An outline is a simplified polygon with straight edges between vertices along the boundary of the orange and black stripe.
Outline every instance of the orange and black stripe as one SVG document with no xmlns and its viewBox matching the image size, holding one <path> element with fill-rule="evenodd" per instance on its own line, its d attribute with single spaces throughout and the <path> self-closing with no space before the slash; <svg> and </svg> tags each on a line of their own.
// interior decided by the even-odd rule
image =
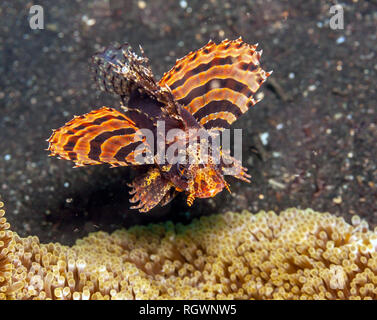
<svg viewBox="0 0 377 320">
<path fill-rule="evenodd" d="M 142 143 L 146 144 L 142 137 L 135 135 L 139 128 L 131 118 L 111 108 L 105 107 L 75 118 L 67 123 L 59 129 L 54 131 L 52 135 L 48 140 L 49 144 L 49 150 L 52 156 L 56 155 L 64 159 L 75 161 L 76 166 L 101 164 L 108 163 L 114 166 L 119 166 L 134 165 L 138 164 L 135 159 L 135 149 Z"/>
<path fill-rule="evenodd" d="M 159 82 L 159 86 L 168 86 L 172 92 L 175 99 L 181 104 L 207 129 L 215 128 L 219 129 L 229 128 L 231 124 L 257 102 L 253 96 L 262 84 L 270 74 L 262 69 L 259 64 L 261 51 L 256 51 L 257 45 L 249 45 L 240 38 L 232 41 L 226 39 L 217 45 L 211 41 L 204 47 L 185 56 L 177 61 L 175 66 L 163 76 Z"/>
</svg>

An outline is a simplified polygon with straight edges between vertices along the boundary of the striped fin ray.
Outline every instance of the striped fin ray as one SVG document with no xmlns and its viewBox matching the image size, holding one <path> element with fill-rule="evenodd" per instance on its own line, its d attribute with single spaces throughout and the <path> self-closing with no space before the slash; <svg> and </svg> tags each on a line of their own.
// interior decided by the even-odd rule
<svg viewBox="0 0 377 320">
<path fill-rule="evenodd" d="M 136 205 L 131 207 L 131 209 L 137 209 L 141 212 L 146 212 L 150 210 L 162 201 L 163 201 L 163 205 L 167 204 L 174 196 L 174 192 L 170 191 L 173 186 L 171 182 L 167 179 L 163 178 L 158 168 L 154 167 L 149 170 L 146 174 L 136 177 L 132 183 L 127 185 L 133 189 L 129 193 L 134 196 L 130 200 L 131 203 L 137 203 Z"/>
<path fill-rule="evenodd" d="M 127 95 L 129 92 L 129 84 L 126 78 L 123 76 L 121 71 L 123 67 L 127 68 L 128 64 L 127 58 L 125 57 L 124 52 L 128 47 L 128 44 L 125 44 L 121 46 L 111 46 L 105 49 L 101 52 L 96 53 L 92 58 L 93 69 L 95 74 L 95 80 L 100 90 L 111 93 L 121 95 Z"/>
<path fill-rule="evenodd" d="M 160 87 L 169 86 L 176 101 L 183 105 L 206 129 L 220 129 L 229 128 L 232 123 L 258 101 L 253 97 L 261 85 L 271 73 L 263 70 L 259 63 L 262 51 L 256 51 L 257 45 L 249 45 L 240 38 L 236 40 L 225 40 L 217 45 L 211 40 L 207 45 L 196 51 L 190 53 L 177 61 L 175 66 L 163 76 L 159 83 Z"/>
<path fill-rule="evenodd" d="M 96 54 L 92 57 L 92 62 L 95 74 L 95 80 L 102 91 L 108 92 L 119 95 L 123 98 L 127 99 L 132 92 L 138 88 L 143 91 L 153 96 L 159 87 L 157 86 L 151 69 L 148 63 L 148 58 L 145 57 L 143 49 L 140 46 L 140 50 L 143 56 L 138 56 L 126 42 L 125 44 L 118 46 L 110 46 L 103 51 Z"/>
<path fill-rule="evenodd" d="M 48 150 L 51 152 L 51 156 L 58 156 L 63 159 L 72 160 L 77 166 L 92 165 L 107 163 L 113 166 L 124 166 L 141 164 L 135 160 L 136 152 L 137 147 L 139 152 L 143 147 L 138 148 L 142 143 L 147 147 L 143 137 L 135 134 L 139 129 L 133 120 L 112 108 L 102 107 L 102 108 L 80 116 L 77 116 L 62 127 L 54 131 L 52 135 L 48 140 L 49 144 Z"/>
</svg>

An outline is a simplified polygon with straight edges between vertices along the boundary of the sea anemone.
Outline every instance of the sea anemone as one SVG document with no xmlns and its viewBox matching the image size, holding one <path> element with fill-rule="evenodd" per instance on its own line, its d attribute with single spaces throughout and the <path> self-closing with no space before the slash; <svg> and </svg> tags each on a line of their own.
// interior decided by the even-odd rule
<svg viewBox="0 0 377 320">
<path fill-rule="evenodd" d="M 230 212 L 200 218 L 186 226 L 169 222 L 133 227 L 127 230 L 118 230 L 111 234 L 103 232 L 91 233 L 71 247 L 57 243 L 41 244 L 36 236 L 22 238 L 10 230 L 1 208 L 0 213 L 0 299 L 232 299 L 375 299 L 377 295 L 377 233 L 368 229 L 367 223 L 354 215 L 351 226 L 343 219 L 330 214 L 292 208 L 278 214 L 262 211 L 254 215 L 246 210 L 241 213 Z"/>
</svg>

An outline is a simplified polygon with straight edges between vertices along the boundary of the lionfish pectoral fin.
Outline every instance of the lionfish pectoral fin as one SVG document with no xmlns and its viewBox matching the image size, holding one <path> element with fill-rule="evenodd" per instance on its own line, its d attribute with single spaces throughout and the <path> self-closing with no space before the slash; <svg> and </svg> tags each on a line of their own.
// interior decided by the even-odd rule
<svg viewBox="0 0 377 320">
<path fill-rule="evenodd" d="M 234 166 L 230 167 L 224 167 L 223 170 L 223 174 L 226 175 L 230 175 L 238 179 L 248 183 L 251 183 L 251 175 L 247 174 L 247 171 L 248 169 L 242 166 L 235 164 Z M 229 188 L 226 187 L 228 186 L 225 186 L 228 190 L 230 192 Z"/>
<path fill-rule="evenodd" d="M 177 191 L 173 188 L 171 188 L 165 195 L 161 201 L 160 204 L 160 206 L 165 206 L 171 202 L 178 194 L 179 192 Z"/>
<path fill-rule="evenodd" d="M 230 194 L 231 194 L 230 186 L 229 183 L 226 182 L 224 178 L 224 180 L 225 184 L 224 182 L 225 187 Z"/>
<path fill-rule="evenodd" d="M 50 138 L 48 139 L 49 145 L 48 149 L 53 156 L 57 156 L 61 158 L 73 161 L 77 167 L 85 165 L 93 165 L 106 163 L 114 167 L 119 166 L 140 165 L 138 155 L 144 151 L 144 149 L 149 147 L 142 137 L 136 134 L 140 128 L 125 114 L 121 113 L 114 109 L 106 107 L 101 108 L 80 116 L 76 116 L 62 127 L 54 131 Z"/>
<path fill-rule="evenodd" d="M 187 204 L 189 207 L 192 206 L 193 203 L 195 199 L 195 195 L 192 193 L 190 193 L 187 198 Z"/>
<path fill-rule="evenodd" d="M 224 175 L 230 175 L 236 178 L 245 182 L 250 183 L 251 181 L 250 182 L 251 175 L 247 174 L 248 169 L 242 166 L 241 161 L 233 157 L 228 153 L 230 152 L 222 151 L 221 155 L 221 159 L 222 163 L 221 162 L 222 171 Z M 231 191 L 227 188 L 229 192 Z"/>
<path fill-rule="evenodd" d="M 146 174 L 135 178 L 131 185 L 132 189 L 129 193 L 134 196 L 130 200 L 131 203 L 138 203 L 134 206 L 131 206 L 131 209 L 137 209 L 141 212 L 145 212 L 149 211 L 153 208 L 160 203 L 167 204 L 164 201 L 165 197 L 172 187 L 171 183 L 169 181 L 162 177 L 158 168 L 151 168 Z"/>
<path fill-rule="evenodd" d="M 177 102 L 184 106 L 204 128 L 222 130 L 227 128 L 250 108 L 260 100 L 253 98 L 258 89 L 271 73 L 263 70 L 260 65 L 261 51 L 256 51 L 257 45 L 249 45 L 240 38 L 236 40 L 225 40 L 217 45 L 211 41 L 205 46 L 179 59 L 171 70 L 164 74 L 158 84 L 162 87 L 168 87 Z"/>
<path fill-rule="evenodd" d="M 188 192 L 188 196 L 186 201 L 188 206 L 191 207 L 195 199 L 195 189 L 193 181 L 189 186 Z"/>
<path fill-rule="evenodd" d="M 247 168 L 243 167 L 241 167 L 241 169 L 238 174 L 234 175 L 234 177 L 245 182 L 250 183 L 251 183 L 251 175 L 247 174 Z"/>
</svg>

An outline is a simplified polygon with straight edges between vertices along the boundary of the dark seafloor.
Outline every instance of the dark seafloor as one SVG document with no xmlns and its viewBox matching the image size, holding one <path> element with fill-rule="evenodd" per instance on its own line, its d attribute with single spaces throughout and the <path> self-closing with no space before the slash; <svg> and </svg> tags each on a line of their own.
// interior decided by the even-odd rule
<svg viewBox="0 0 377 320">
<path fill-rule="evenodd" d="M 353 214 L 357 214 L 366 219 L 372 227 L 377 226 L 377 110 L 376 76 L 377 72 L 377 1 L 343 1 L 344 30 L 332 30 L 329 25 L 331 1 L 217 0 L 204 1 L 184 0 L 122 1 L 118 0 L 72 1 L 37 1 L 1 0 L 0 9 L 0 193 L 6 205 L 8 221 L 21 236 L 36 235 L 44 242 L 53 241 L 71 244 L 78 238 L 97 230 L 109 231 L 137 224 L 169 220 L 187 223 L 194 217 L 233 210 L 281 210 L 288 207 L 311 208 L 344 216 L 348 222 Z M 225 38 L 234 39 L 240 36 L 248 43 L 258 43 L 263 50 L 262 63 L 264 69 L 275 71 L 259 92 L 265 98 L 237 122 L 234 127 L 243 129 L 243 162 L 253 177 L 251 185 L 231 180 L 232 195 L 224 191 L 213 199 L 196 199 L 192 208 L 187 207 L 185 197 L 181 195 L 166 207 L 141 214 L 129 208 L 128 183 L 134 174 L 131 168 L 110 169 L 107 165 L 73 169 L 71 162 L 48 157 L 46 140 L 54 128 L 58 128 L 73 117 L 105 105 L 117 107 L 120 100 L 97 90 L 89 69 L 90 55 L 113 42 L 128 42 L 136 48 L 141 43 L 158 78 L 173 65 L 176 59 L 204 45 L 211 39 L 218 42 Z M 45 30 L 31 30 L 28 20 L 29 8 L 36 3 L 44 8 Z"/>
</svg>

